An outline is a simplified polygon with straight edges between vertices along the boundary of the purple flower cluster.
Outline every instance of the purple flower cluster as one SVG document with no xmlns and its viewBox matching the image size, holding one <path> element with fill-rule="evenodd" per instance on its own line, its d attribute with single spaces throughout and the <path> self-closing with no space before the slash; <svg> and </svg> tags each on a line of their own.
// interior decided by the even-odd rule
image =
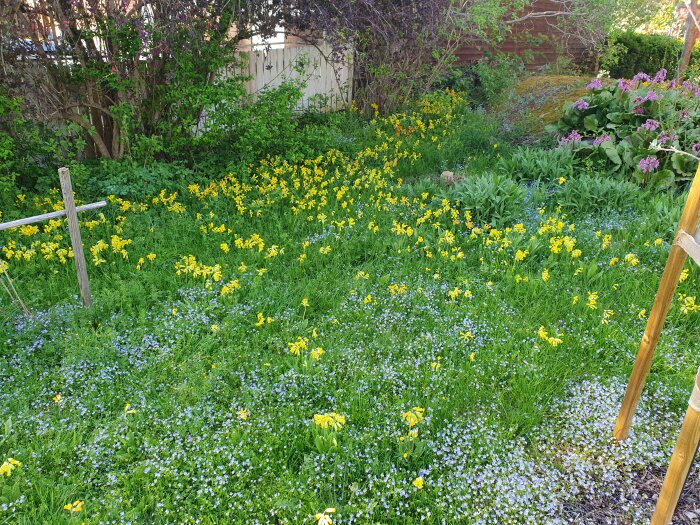
<svg viewBox="0 0 700 525">
<path fill-rule="evenodd" d="M 568 136 L 562 137 L 559 143 L 559 148 L 563 147 L 563 146 L 577 143 L 581 141 L 582 137 L 577 130 L 572 130 Z"/>
<path fill-rule="evenodd" d="M 657 130 L 660 126 L 659 122 L 653 119 L 647 119 L 638 129 L 639 132 L 642 128 L 648 131 L 653 131 Z"/>
<path fill-rule="evenodd" d="M 644 173 L 649 173 L 658 169 L 659 163 L 658 159 L 654 156 L 650 155 L 640 161 L 638 166 L 640 170 Z"/>
<path fill-rule="evenodd" d="M 663 145 L 664 145 L 670 141 L 674 141 L 678 138 L 677 134 L 670 135 L 667 131 L 662 131 L 659 135 L 657 139 L 658 144 Z"/>
<path fill-rule="evenodd" d="M 599 136 L 594 139 L 593 144 L 594 146 L 598 146 L 605 142 L 609 141 L 613 141 L 610 135 L 606 133 L 604 134 Z"/>
<path fill-rule="evenodd" d="M 633 82 L 629 80 L 622 78 L 618 80 L 617 88 L 622 92 L 626 92 L 630 90 L 632 86 Z"/>
<path fill-rule="evenodd" d="M 589 108 L 590 105 L 589 102 L 583 99 L 578 99 L 580 100 L 575 101 L 572 105 L 573 108 L 579 110 L 579 111 L 583 111 Z"/>
<path fill-rule="evenodd" d="M 697 144 L 693 144 L 692 149 L 692 151 L 696 154 L 700 154 L 700 143 L 695 143 Z"/>
<path fill-rule="evenodd" d="M 667 77 L 667 71 L 665 68 L 661 68 L 656 74 L 654 78 L 653 77 L 653 82 L 657 83 L 661 83 L 665 81 Z"/>
<path fill-rule="evenodd" d="M 638 73 L 632 78 L 632 82 L 647 82 L 651 81 L 651 77 L 648 74 L 641 72 L 639 73 Z"/>
<path fill-rule="evenodd" d="M 587 89 L 602 89 L 602 83 L 601 79 L 597 78 L 590 80 L 590 82 L 586 86 Z"/>
</svg>

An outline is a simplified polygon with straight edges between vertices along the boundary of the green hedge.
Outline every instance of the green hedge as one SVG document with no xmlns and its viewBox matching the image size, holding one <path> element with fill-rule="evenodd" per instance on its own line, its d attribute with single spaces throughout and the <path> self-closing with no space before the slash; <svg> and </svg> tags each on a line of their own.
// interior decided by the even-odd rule
<svg viewBox="0 0 700 525">
<path fill-rule="evenodd" d="M 668 69 L 668 78 L 674 78 L 683 48 L 683 41 L 674 37 L 663 35 L 654 35 L 631 32 L 623 32 L 611 37 L 610 42 L 614 51 L 607 60 L 603 61 L 602 67 L 610 72 L 610 76 L 614 78 L 632 78 L 637 72 L 644 72 L 652 75 L 657 71 L 663 68 Z M 697 61 L 698 51 L 696 46 L 691 63 Z"/>
</svg>

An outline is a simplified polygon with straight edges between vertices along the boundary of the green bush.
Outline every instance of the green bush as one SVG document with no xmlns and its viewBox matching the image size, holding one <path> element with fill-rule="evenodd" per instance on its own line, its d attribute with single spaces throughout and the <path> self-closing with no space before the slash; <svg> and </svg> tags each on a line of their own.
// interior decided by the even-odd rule
<svg viewBox="0 0 700 525">
<path fill-rule="evenodd" d="M 526 147 L 516 148 L 509 156 L 499 158 L 495 169 L 501 175 L 519 180 L 531 181 L 538 180 L 551 182 L 563 177 L 569 179 L 580 169 L 580 160 L 573 155 L 570 149 L 554 149 L 548 150 Z"/>
<path fill-rule="evenodd" d="M 572 178 L 558 187 L 553 196 L 555 201 L 566 210 L 587 213 L 606 210 L 623 211 L 634 207 L 639 201 L 642 191 L 638 186 L 631 182 L 624 180 L 619 180 L 604 176 L 584 174 L 584 175 Z"/>
<path fill-rule="evenodd" d="M 670 77 L 674 77 L 677 69 L 678 62 L 682 52 L 683 44 L 682 40 L 667 35 L 637 33 L 629 31 L 612 36 L 609 43 L 611 50 L 601 64 L 602 68 L 608 70 L 611 77 L 620 78 L 630 78 L 640 72 L 652 73 L 663 68 L 668 70 Z"/>
<path fill-rule="evenodd" d="M 459 202 L 460 208 L 472 211 L 472 217 L 476 223 L 488 223 L 493 225 L 500 226 L 517 222 L 518 216 L 524 210 L 528 190 L 511 178 L 503 175 L 486 173 L 481 175 L 469 177 L 457 185 L 451 192 L 451 197 Z"/>
</svg>

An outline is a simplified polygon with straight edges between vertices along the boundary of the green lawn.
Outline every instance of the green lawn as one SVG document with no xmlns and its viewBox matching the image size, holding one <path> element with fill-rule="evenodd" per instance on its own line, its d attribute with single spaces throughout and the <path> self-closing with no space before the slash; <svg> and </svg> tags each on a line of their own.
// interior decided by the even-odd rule
<svg viewBox="0 0 700 525">
<path fill-rule="evenodd" d="M 652 503 L 640 498 L 633 485 L 640 472 L 666 466 L 697 367 L 698 309 L 694 304 L 699 272 L 690 265 L 674 302 L 630 440 L 620 445 L 610 441 L 614 420 L 673 236 L 682 196 L 626 189 L 626 198 L 612 206 L 581 193 L 579 177 L 523 183 L 523 199 L 508 208 L 510 221 L 487 226 L 481 209 L 468 210 L 436 181 L 414 176 L 425 157 L 438 157 L 459 138 L 460 102 L 456 94 L 425 100 L 415 114 L 376 119 L 367 129 L 367 148 L 326 153 L 303 162 L 263 161 L 246 177 L 231 175 L 217 181 L 133 201 L 112 198 L 102 214 L 89 211 L 80 218 L 95 306 L 80 307 L 65 226 L 58 222 L 0 234 L 0 256 L 34 315 L 26 319 L 2 295 L 0 415 L 4 424 L 0 453 L 22 463 L 0 480 L 0 523 L 290 523 L 382 524 L 445 523 L 581 523 L 574 510 L 581 501 L 604 501 L 617 508 L 620 523 L 643 523 Z M 2 220 L 60 208 L 60 196 L 21 196 Z M 487 151 L 479 162 L 497 162 L 496 153 Z"/>
</svg>

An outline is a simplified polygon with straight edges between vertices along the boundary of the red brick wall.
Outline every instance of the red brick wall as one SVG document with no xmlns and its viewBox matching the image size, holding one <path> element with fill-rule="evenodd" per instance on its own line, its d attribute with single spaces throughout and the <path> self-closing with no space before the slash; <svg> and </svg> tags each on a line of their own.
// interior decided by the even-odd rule
<svg viewBox="0 0 700 525">
<path fill-rule="evenodd" d="M 530 55 L 530 61 L 526 65 L 526 69 L 535 70 L 542 66 L 554 63 L 559 55 L 569 56 L 575 64 L 589 65 L 591 59 L 586 45 L 579 40 L 572 38 L 565 42 L 557 30 L 551 27 L 555 19 L 550 17 L 529 19 L 514 25 L 512 31 L 502 43 L 495 48 L 486 42 L 475 42 L 463 45 L 456 52 L 458 62 L 463 64 L 477 61 L 487 53 L 499 50 L 503 52 Z M 550 0 L 535 0 L 531 6 L 523 13 L 553 10 L 557 10 L 557 6 Z"/>
</svg>

